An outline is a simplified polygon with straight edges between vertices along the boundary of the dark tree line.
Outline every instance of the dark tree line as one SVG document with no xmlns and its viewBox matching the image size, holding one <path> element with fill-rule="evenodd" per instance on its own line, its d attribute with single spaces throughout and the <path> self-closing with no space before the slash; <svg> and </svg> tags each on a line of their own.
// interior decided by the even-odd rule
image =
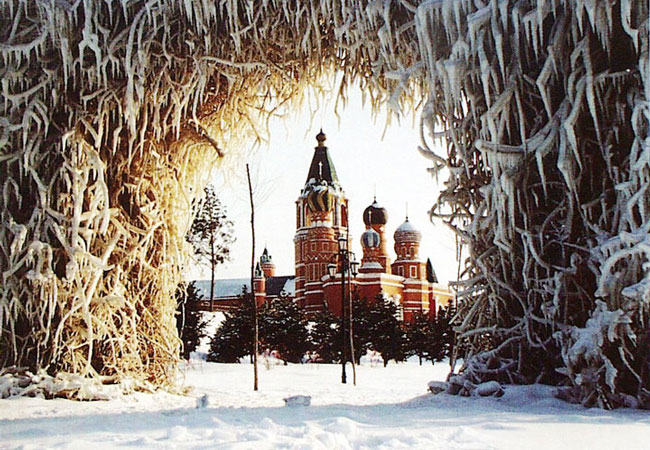
<svg viewBox="0 0 650 450">
<path fill-rule="evenodd" d="M 294 302 L 287 298 L 281 297 L 269 304 L 258 308 L 259 322 L 259 349 L 275 350 L 281 355 L 285 362 L 300 363 L 303 356 L 309 350 L 307 322 L 303 313 Z M 251 355 L 253 346 L 254 314 L 253 296 L 245 290 L 240 298 L 240 306 L 230 313 L 226 313 L 226 318 L 211 339 L 208 361 L 225 362 L 229 363 L 238 362 L 240 358 Z"/>
<path fill-rule="evenodd" d="M 417 355 L 422 359 L 437 363 L 450 354 L 453 336 L 450 323 L 451 312 L 441 307 L 436 317 L 418 313 L 412 323 L 404 323 L 398 319 L 398 306 L 393 302 L 380 297 L 372 301 L 356 297 L 353 302 L 353 330 L 354 356 L 356 363 L 368 351 L 376 351 L 381 354 L 385 367 L 391 359 L 397 362 L 405 361 L 409 356 Z M 336 363 L 341 361 L 340 319 L 328 312 L 321 312 L 307 319 L 301 309 L 289 298 L 280 298 L 258 310 L 260 317 L 260 349 L 275 350 L 284 361 L 295 363 L 302 362 L 304 357 L 313 362 Z M 239 307 L 226 315 L 225 319 L 212 338 L 207 361 L 233 363 L 252 353 L 253 305 L 250 294 L 243 292 Z"/>
</svg>

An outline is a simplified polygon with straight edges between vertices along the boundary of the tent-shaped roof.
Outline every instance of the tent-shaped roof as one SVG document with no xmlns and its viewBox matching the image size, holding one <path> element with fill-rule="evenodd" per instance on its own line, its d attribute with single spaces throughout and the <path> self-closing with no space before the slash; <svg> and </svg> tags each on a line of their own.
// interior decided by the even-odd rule
<svg viewBox="0 0 650 450">
<path fill-rule="evenodd" d="M 314 155 L 312 159 L 306 182 L 307 184 L 311 179 L 316 180 L 324 180 L 328 182 L 328 184 L 338 184 L 338 179 L 334 165 L 331 159 L 327 147 L 323 145 L 326 138 L 325 134 L 322 131 L 317 135 L 318 145 L 315 149 Z"/>
</svg>

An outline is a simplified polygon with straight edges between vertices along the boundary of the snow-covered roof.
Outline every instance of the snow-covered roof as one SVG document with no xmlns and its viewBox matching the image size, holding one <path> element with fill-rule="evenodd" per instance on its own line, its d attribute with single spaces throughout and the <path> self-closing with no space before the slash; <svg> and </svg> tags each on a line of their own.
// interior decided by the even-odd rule
<svg viewBox="0 0 650 450">
<path fill-rule="evenodd" d="M 231 279 L 221 279 L 215 280 L 214 289 L 214 298 L 235 297 L 239 296 L 242 292 L 244 285 L 249 293 L 250 291 L 250 278 L 235 278 Z M 289 296 L 295 296 L 295 276 L 279 276 L 277 277 L 271 277 L 266 279 L 266 295 L 277 296 L 283 291 Z M 195 282 L 200 298 L 204 299 L 208 299 L 210 294 L 210 280 L 196 280 Z"/>
<path fill-rule="evenodd" d="M 292 297 L 295 297 L 295 277 L 290 277 L 292 278 L 287 279 L 283 288 L 283 289 L 287 294 L 288 295 Z"/>
<path fill-rule="evenodd" d="M 396 242 L 405 241 L 415 241 L 419 242 L 421 239 L 421 234 L 411 223 L 407 218 L 396 230 L 394 234 L 394 238 Z"/>
<path fill-rule="evenodd" d="M 407 219 L 406 221 L 399 226 L 396 230 L 396 231 L 403 232 L 418 232 L 418 230 L 413 226 L 411 222 Z"/>
<path fill-rule="evenodd" d="M 250 292 L 250 278 L 235 278 L 233 279 L 225 279 L 215 280 L 214 287 L 214 298 L 227 297 L 234 297 L 240 295 L 244 286 Z M 210 294 L 210 280 L 196 280 L 195 284 L 201 298 L 208 299 Z"/>
</svg>

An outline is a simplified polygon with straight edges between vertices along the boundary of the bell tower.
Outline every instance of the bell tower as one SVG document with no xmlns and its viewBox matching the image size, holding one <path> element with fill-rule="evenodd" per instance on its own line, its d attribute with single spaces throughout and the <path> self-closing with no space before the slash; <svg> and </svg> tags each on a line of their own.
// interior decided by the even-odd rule
<svg viewBox="0 0 650 450">
<path fill-rule="evenodd" d="M 316 137 L 318 144 L 315 149 L 306 182 L 296 202 L 296 233 L 294 239 L 295 249 L 296 301 L 308 314 L 324 310 L 322 277 L 327 275 L 327 266 L 337 252 L 337 237 L 348 230 L 348 201 L 341 187 L 332 161 L 327 148 L 324 144 L 326 136 L 321 130 Z"/>
</svg>

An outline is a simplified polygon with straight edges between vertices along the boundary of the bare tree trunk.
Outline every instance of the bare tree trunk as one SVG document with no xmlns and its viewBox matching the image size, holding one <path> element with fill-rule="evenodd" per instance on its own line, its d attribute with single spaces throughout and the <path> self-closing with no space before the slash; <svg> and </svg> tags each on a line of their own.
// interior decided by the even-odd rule
<svg viewBox="0 0 650 450">
<path fill-rule="evenodd" d="M 258 310 L 255 296 L 254 283 L 255 250 L 255 239 L 254 216 L 254 207 L 252 187 L 249 166 L 247 163 L 246 168 L 249 191 L 249 195 L 251 208 L 251 230 L 252 240 L 251 263 L 251 294 L 253 303 L 254 319 L 253 355 L 254 381 L 254 391 L 258 391 L 258 375 L 257 360 L 259 335 L 258 316 Z"/>
<path fill-rule="evenodd" d="M 216 264 L 215 262 L 214 235 L 214 231 L 212 231 L 210 240 L 211 258 L 210 260 L 211 264 L 211 274 L 210 297 L 210 305 L 212 306 L 214 299 L 214 294 L 215 272 L 215 268 Z"/>
</svg>

